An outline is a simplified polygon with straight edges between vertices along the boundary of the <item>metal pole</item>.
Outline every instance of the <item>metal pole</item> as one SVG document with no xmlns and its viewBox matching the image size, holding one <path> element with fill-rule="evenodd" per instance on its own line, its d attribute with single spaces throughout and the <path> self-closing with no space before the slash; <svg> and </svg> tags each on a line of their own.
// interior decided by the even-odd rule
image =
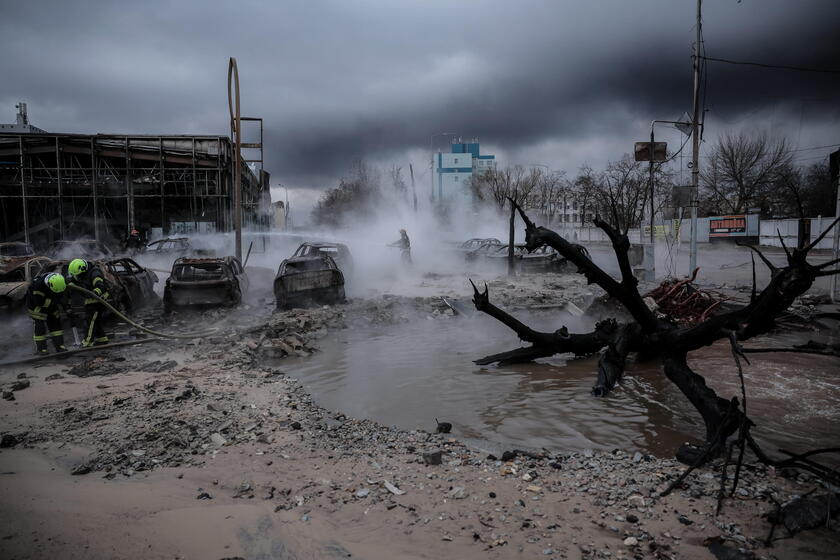
<svg viewBox="0 0 840 560">
<path fill-rule="evenodd" d="M 93 216 L 94 238 L 97 242 L 100 240 L 98 225 L 98 214 L 99 210 L 98 205 L 97 178 L 97 164 L 94 139 L 91 137 L 90 144 L 90 150 L 91 174 L 91 178 L 93 201 Z"/>
<path fill-rule="evenodd" d="M 26 186 L 24 150 L 23 135 L 19 136 L 21 176 L 21 192 L 24 229 L 24 240 L 27 244 L 30 243 L 27 199 L 26 190 Z"/>
<path fill-rule="evenodd" d="M 833 241 L 833 260 L 840 258 L 840 224 L 834 224 Z M 838 274 L 831 275 L 831 285 L 830 296 L 832 303 L 836 303 L 839 301 L 836 297 L 837 289 Z M 835 217 L 840 216 L 840 177 L 835 182 L 837 196 L 836 200 Z M 834 270 L 840 268 L 840 265 L 835 265 Z"/>
<path fill-rule="evenodd" d="M 654 122 L 651 123 L 650 140 L 650 152 L 649 173 L 650 195 L 650 242 L 651 246 L 654 246 L 654 170 Z"/>
<path fill-rule="evenodd" d="M 235 143 L 234 164 L 234 205 L 235 241 L 235 255 L 241 262 L 242 254 L 242 213 L 241 190 L 241 156 L 240 147 L 241 135 L 240 91 L 237 62 L 232 56 L 229 61 L 228 84 L 228 97 L 231 122 L 232 139 Z M 235 86 L 235 112 L 231 92 L 231 84 L 233 78 Z"/>
<path fill-rule="evenodd" d="M 700 78 L 700 52 L 701 30 L 701 6 L 702 0 L 697 0 L 696 7 L 696 34 L 694 48 L 694 68 L 692 133 L 692 166 L 691 171 L 693 200 L 691 202 L 691 228 L 689 277 L 697 267 L 697 204 L 699 197 L 699 156 L 700 142 L 699 133 L 700 109 L 699 100 Z"/>
<path fill-rule="evenodd" d="M 61 165 L 61 161 L 58 136 L 55 136 L 55 143 L 56 173 L 57 180 L 58 200 L 59 235 L 59 238 L 63 240 L 64 229 L 63 208 Z"/>
</svg>

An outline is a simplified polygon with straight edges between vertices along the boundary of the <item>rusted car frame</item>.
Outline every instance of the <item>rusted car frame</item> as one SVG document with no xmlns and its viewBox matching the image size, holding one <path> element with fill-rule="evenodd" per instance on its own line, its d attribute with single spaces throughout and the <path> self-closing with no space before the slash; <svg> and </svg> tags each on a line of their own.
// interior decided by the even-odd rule
<svg viewBox="0 0 840 560">
<path fill-rule="evenodd" d="M 277 309 L 289 309 L 295 307 L 304 307 L 316 304 L 333 304 L 345 302 L 344 276 L 335 261 L 330 256 L 322 254 L 318 255 L 292 257 L 283 261 L 279 267 L 274 282 L 274 291 Z"/>
<path fill-rule="evenodd" d="M 241 302 L 243 293 L 247 293 L 249 286 L 248 278 L 239 260 L 233 256 L 214 258 L 193 258 L 181 257 L 174 262 L 170 276 L 166 282 L 164 293 L 164 306 L 166 310 L 182 306 L 207 306 L 236 305 Z"/>
</svg>

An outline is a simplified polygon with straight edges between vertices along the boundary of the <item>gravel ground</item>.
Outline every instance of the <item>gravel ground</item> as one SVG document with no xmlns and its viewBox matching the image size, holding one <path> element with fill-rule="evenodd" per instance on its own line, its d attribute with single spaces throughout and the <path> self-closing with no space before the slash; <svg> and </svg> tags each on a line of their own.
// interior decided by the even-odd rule
<svg viewBox="0 0 840 560">
<path fill-rule="evenodd" d="M 4 448 L 0 454 L 0 556 L 7 558 L 709 558 L 828 558 L 840 548 L 840 522 L 765 546 L 770 524 L 762 515 L 821 486 L 808 476 L 748 464 L 735 495 L 725 497 L 721 514 L 715 515 L 722 468 L 719 462 L 695 471 L 668 498 L 657 497 L 685 468 L 675 461 L 620 449 L 610 452 L 514 451 L 495 458 L 434 429 L 405 431 L 321 409 L 284 370 L 284 358 L 317 352 L 318 340 L 336 329 L 425 319 L 446 320 L 454 313 L 438 296 L 387 295 L 337 306 L 259 315 L 224 327 L 213 336 L 184 343 L 156 343 L 75 358 L 68 362 L 6 368 L 0 380 L 15 400 L 0 401 L 0 427 Z M 505 307 L 561 306 L 568 300 L 583 308 L 601 295 L 574 276 L 550 275 L 490 282 L 492 300 Z M 446 291 L 443 279 L 438 294 L 466 300 L 464 289 Z M 204 323 L 215 323 L 224 312 L 202 312 Z M 424 288 L 436 291 L 432 278 Z"/>
</svg>

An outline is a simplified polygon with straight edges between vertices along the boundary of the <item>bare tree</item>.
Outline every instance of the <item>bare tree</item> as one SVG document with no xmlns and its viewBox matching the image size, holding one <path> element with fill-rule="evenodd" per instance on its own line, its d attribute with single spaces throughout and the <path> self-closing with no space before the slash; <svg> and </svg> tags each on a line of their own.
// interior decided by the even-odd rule
<svg viewBox="0 0 840 560">
<path fill-rule="evenodd" d="M 389 171 L 389 174 L 394 192 L 399 200 L 405 201 L 408 197 L 408 187 L 402 175 L 402 168 L 393 163 Z"/>
<path fill-rule="evenodd" d="M 580 357 L 600 355 L 593 392 L 597 397 L 608 394 L 622 376 L 629 356 L 634 352 L 646 359 L 657 358 L 661 360 L 665 376 L 678 387 L 704 421 L 706 446 L 702 449 L 684 448 L 681 458 L 697 465 L 726 450 L 728 438 L 736 434 L 742 460 L 744 450 L 748 445 L 760 460 L 770 465 L 795 467 L 810 471 L 835 484 L 840 484 L 840 474 L 814 461 L 815 454 L 834 450 L 819 450 L 777 461 L 766 455 L 749 433 L 753 423 L 747 415 L 745 391 L 742 380 L 741 397 L 722 398 L 690 367 L 688 358 L 690 353 L 720 340 L 729 341 L 739 373 L 741 356 L 750 351 L 742 343 L 768 332 L 775 326 L 777 317 L 789 307 L 796 297 L 806 292 L 818 277 L 838 274 L 831 268 L 837 261 L 813 265 L 807 261 L 808 252 L 829 232 L 830 227 L 803 249 L 786 250 L 787 266 L 776 267 L 756 247 L 750 247 L 770 269 L 771 276 L 767 287 L 759 293 L 754 285 L 750 303 L 703 319 L 693 325 L 683 325 L 658 315 L 648 307 L 638 289 L 638 281 L 633 275 L 628 255 L 630 244 L 628 237 L 596 216 L 595 223 L 611 240 L 620 273 L 620 279 L 613 278 L 575 246 L 553 231 L 535 225 L 521 208 L 517 208 L 525 224 L 526 245 L 529 252 L 547 244 L 574 264 L 587 281 L 598 285 L 630 315 L 626 323 L 610 318 L 598 322 L 591 333 L 572 333 L 566 327 L 550 332 L 536 331 L 491 303 L 487 287 L 480 292 L 473 283 L 475 308 L 498 320 L 515 332 L 519 339 L 530 345 L 475 360 L 478 365 L 520 363 L 557 354 L 571 353 Z M 735 482 L 737 486 L 738 472 L 736 467 Z M 809 351 L 795 348 L 788 351 Z"/>
<path fill-rule="evenodd" d="M 782 217 L 794 216 L 800 218 L 814 217 L 819 215 L 826 216 L 834 216 L 835 199 L 834 190 L 830 177 L 828 165 L 823 162 L 804 167 L 788 165 L 781 169 L 770 196 L 772 215 Z"/>
<path fill-rule="evenodd" d="M 535 187 L 531 192 L 528 202 L 528 207 L 539 211 L 546 219 L 548 223 L 552 223 L 556 214 L 563 208 L 563 200 L 570 195 L 569 183 L 565 180 L 565 172 L 561 171 L 543 172 L 540 170 L 536 170 L 536 182 Z"/>
<path fill-rule="evenodd" d="M 736 135 L 727 134 L 721 137 L 713 149 L 708 162 L 701 172 L 702 185 L 705 191 L 704 205 L 710 213 L 745 213 L 749 207 L 768 207 L 773 185 L 779 180 L 780 173 L 791 164 L 791 155 L 788 143 L 784 138 L 774 140 L 765 134 L 750 135 L 742 132 Z"/>
<path fill-rule="evenodd" d="M 341 179 L 339 185 L 326 191 L 318 201 L 312 211 L 312 219 L 315 224 L 334 227 L 342 225 L 354 220 L 364 219 L 372 215 L 381 192 L 379 173 L 359 159 L 354 166 L 349 176 Z"/>
<path fill-rule="evenodd" d="M 472 177 L 469 187 L 474 199 L 480 203 L 490 203 L 497 207 L 500 211 L 505 209 L 508 205 L 508 200 L 512 199 L 518 204 L 525 204 L 540 181 L 541 174 L 538 170 L 526 171 L 524 167 L 518 165 L 511 167 L 507 167 L 499 169 L 490 169 L 481 174 Z"/>
</svg>

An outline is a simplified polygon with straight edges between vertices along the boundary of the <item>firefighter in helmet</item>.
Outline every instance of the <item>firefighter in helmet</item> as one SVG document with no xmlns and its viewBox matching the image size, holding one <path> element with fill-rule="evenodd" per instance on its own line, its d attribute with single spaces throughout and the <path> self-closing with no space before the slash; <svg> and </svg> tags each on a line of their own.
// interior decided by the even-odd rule
<svg viewBox="0 0 840 560">
<path fill-rule="evenodd" d="M 47 338 L 51 339 L 57 352 L 63 352 L 67 350 L 65 346 L 61 321 L 61 308 L 63 304 L 66 287 L 66 282 L 62 273 L 48 272 L 37 276 L 29 285 L 26 295 L 27 312 L 34 322 L 33 337 L 37 354 L 48 354 Z"/>
<path fill-rule="evenodd" d="M 93 263 L 82 259 L 78 258 L 71 261 L 68 266 L 68 271 L 72 282 L 92 292 L 104 300 L 108 300 L 110 287 L 100 268 Z M 97 344 L 107 344 L 109 340 L 102 325 L 103 314 L 106 308 L 100 300 L 85 294 L 84 302 L 86 318 L 85 337 L 82 342 L 82 347 L 87 347 Z"/>
</svg>

